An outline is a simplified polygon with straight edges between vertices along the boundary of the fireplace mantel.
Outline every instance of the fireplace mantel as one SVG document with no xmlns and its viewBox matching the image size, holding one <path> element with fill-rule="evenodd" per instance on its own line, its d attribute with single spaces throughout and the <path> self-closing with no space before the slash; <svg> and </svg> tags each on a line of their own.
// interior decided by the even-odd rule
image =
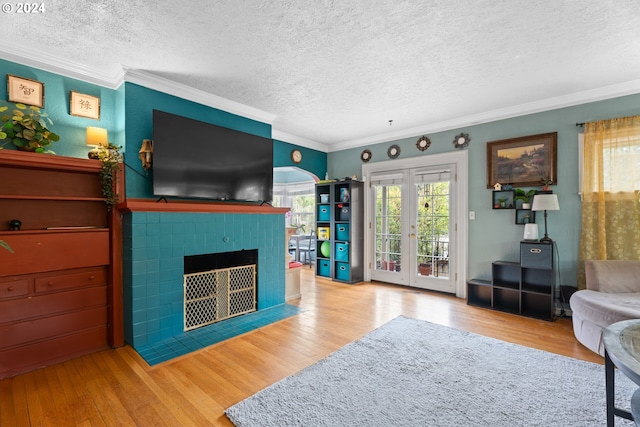
<svg viewBox="0 0 640 427">
<path fill-rule="evenodd" d="M 118 209 L 123 212 L 129 213 L 134 212 L 183 212 L 216 213 L 279 214 L 286 214 L 290 209 L 288 208 L 277 208 L 265 204 L 261 206 L 256 204 L 233 202 L 202 202 L 192 201 L 188 202 L 182 201 L 171 201 L 167 202 L 150 199 L 128 199 L 123 203 L 118 205 Z"/>
</svg>

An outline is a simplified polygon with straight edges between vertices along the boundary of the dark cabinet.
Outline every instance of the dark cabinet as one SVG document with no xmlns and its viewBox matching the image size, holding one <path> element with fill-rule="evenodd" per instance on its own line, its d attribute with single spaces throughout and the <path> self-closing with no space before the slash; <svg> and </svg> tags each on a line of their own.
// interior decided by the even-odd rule
<svg viewBox="0 0 640 427">
<path fill-rule="evenodd" d="M 326 182 L 316 184 L 316 231 L 317 237 L 316 260 L 316 275 L 347 283 L 355 283 L 363 280 L 364 266 L 364 250 L 363 246 L 364 232 L 364 212 L 363 195 L 364 187 L 363 182 L 354 180 L 344 180 L 346 181 Z"/>
<path fill-rule="evenodd" d="M 553 244 L 530 242 L 520 242 L 520 262 L 496 261 L 492 263 L 492 280 L 471 279 L 467 283 L 467 304 L 548 320 L 554 320 L 554 285 Z"/>
</svg>

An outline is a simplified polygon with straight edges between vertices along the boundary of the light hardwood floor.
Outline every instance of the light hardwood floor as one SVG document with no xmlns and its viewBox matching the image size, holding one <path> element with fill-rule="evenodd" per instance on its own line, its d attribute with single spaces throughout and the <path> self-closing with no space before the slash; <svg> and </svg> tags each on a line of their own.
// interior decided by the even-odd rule
<svg viewBox="0 0 640 427">
<path fill-rule="evenodd" d="M 604 360 L 578 343 L 573 336 L 570 318 L 558 319 L 552 323 L 469 306 L 464 301 L 451 296 L 378 283 L 346 285 L 315 278 L 310 270 L 304 269 L 302 276 L 302 298 L 291 302 L 304 309 L 301 314 L 171 361 L 150 368 L 130 346 L 107 350 L 0 381 L 0 426 L 228 426 L 232 425 L 223 414 L 225 409 L 269 385 L 306 367 L 399 315 L 421 319 L 580 359 L 602 364 Z"/>
</svg>

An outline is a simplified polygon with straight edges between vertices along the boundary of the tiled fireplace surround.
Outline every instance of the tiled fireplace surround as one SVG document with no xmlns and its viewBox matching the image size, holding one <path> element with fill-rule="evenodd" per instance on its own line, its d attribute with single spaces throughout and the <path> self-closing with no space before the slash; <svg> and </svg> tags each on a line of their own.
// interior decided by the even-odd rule
<svg viewBox="0 0 640 427">
<path fill-rule="evenodd" d="M 125 214 L 123 221 L 123 255 L 125 340 L 136 349 L 156 343 L 166 339 L 184 334 L 183 277 L 183 256 L 253 249 L 258 249 L 258 311 L 285 303 L 284 236 L 284 214 L 165 212 L 132 212 Z"/>
</svg>

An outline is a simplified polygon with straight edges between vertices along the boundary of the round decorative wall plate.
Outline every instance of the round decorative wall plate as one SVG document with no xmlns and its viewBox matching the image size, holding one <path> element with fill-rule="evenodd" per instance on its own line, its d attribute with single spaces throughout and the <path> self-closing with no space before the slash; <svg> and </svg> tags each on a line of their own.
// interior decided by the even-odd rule
<svg viewBox="0 0 640 427">
<path fill-rule="evenodd" d="M 390 159 L 394 159 L 398 157 L 400 154 L 400 147 L 397 145 L 395 144 L 390 146 L 387 152 L 388 156 Z"/>
<path fill-rule="evenodd" d="M 372 159 L 372 154 L 370 150 L 366 149 L 361 153 L 361 159 L 363 162 L 367 162 Z"/>
<path fill-rule="evenodd" d="M 301 162 L 302 160 L 302 154 L 299 150 L 295 149 L 294 148 L 291 152 L 291 160 L 295 163 L 297 164 Z"/>
<path fill-rule="evenodd" d="M 455 148 L 460 149 L 468 147 L 470 139 L 469 134 L 465 133 L 461 133 L 457 135 L 456 135 L 453 141 L 453 144 Z"/>
<path fill-rule="evenodd" d="M 425 136 L 422 136 L 422 137 L 418 139 L 416 143 L 416 147 L 421 151 L 425 151 L 426 149 L 430 147 L 431 142 L 429 138 Z"/>
</svg>

